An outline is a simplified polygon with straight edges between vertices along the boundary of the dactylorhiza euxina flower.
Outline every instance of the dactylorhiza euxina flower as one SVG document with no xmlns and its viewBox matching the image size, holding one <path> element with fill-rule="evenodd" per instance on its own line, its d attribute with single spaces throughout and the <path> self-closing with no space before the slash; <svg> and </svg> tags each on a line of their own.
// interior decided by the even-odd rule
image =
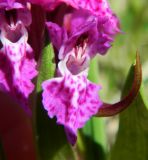
<svg viewBox="0 0 148 160">
<path fill-rule="evenodd" d="M 102 103 L 98 95 L 98 93 L 101 87 L 89 81 L 87 78 L 89 67 L 89 63 L 91 59 L 98 53 L 105 54 L 110 47 L 114 37 L 120 30 L 119 27 L 119 22 L 117 18 L 111 11 L 106 1 L 96 1 L 92 0 L 88 1 L 74 1 L 61 0 L 66 3 L 61 3 L 61 1 L 57 1 L 50 6 L 47 2 L 45 6 L 50 10 L 48 19 L 47 26 L 49 33 L 50 39 L 55 49 L 55 53 L 57 66 L 57 78 L 53 78 L 42 83 L 43 91 L 43 103 L 44 107 L 48 112 L 49 117 L 52 118 L 56 116 L 58 124 L 64 125 L 67 137 L 70 143 L 73 145 L 75 144 L 77 137 L 77 129 L 83 127 L 86 121 L 98 111 Z"/>
<path fill-rule="evenodd" d="M 36 63 L 33 57 L 33 53 L 32 49 L 28 43 L 27 44 L 28 38 L 28 33 L 26 27 L 28 27 L 31 23 L 31 15 L 26 3 L 22 3 L 12 0 L 4 0 L 0 2 L 0 38 L 2 46 L 0 50 L 0 90 L 7 93 L 15 99 L 25 110 L 25 111 L 30 112 L 29 108 L 28 101 L 29 94 L 33 91 L 34 87 L 33 83 L 31 81 L 37 74 L 37 72 L 35 68 L 36 67 Z"/>
<path fill-rule="evenodd" d="M 58 68 L 61 75 L 60 77 L 50 79 L 42 83 L 43 89 L 43 104 L 45 108 L 48 112 L 49 117 L 52 118 L 55 116 L 57 117 L 57 123 L 60 124 L 64 125 L 68 140 L 72 145 L 75 144 L 77 137 L 77 130 L 78 128 L 82 128 L 87 120 L 93 115 L 97 112 L 102 103 L 98 96 L 98 91 L 102 88 L 98 85 L 94 84 L 87 79 L 88 69 L 88 63 L 89 57 L 86 56 L 84 48 L 80 47 L 69 52 L 65 57 L 65 58 L 58 63 Z"/>
</svg>

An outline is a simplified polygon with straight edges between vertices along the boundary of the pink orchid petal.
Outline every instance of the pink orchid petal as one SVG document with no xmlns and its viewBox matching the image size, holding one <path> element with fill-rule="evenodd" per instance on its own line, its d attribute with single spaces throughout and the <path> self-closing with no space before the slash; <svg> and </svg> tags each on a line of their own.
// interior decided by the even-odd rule
<svg viewBox="0 0 148 160">
<path fill-rule="evenodd" d="M 43 82 L 42 86 L 44 91 L 43 92 L 43 103 L 44 107 L 48 112 L 49 117 L 52 118 L 55 116 L 57 117 L 57 123 L 60 124 L 64 125 L 67 135 L 68 140 L 69 140 L 72 145 L 76 143 L 76 137 L 77 129 L 83 127 L 87 120 L 89 120 L 92 115 L 96 114 L 98 110 L 102 103 L 100 99 L 99 100 L 98 91 L 100 90 L 100 86 L 94 84 L 88 80 L 87 79 L 85 75 L 74 76 L 72 75 L 66 75 L 62 78 L 56 78 Z"/>
<path fill-rule="evenodd" d="M 22 33 L 20 33 L 21 36 L 17 42 L 18 36 L 17 38 L 13 35 L 15 37 L 10 36 L 12 41 L 9 40 L 11 39 L 7 39 L 6 34 L 9 38 L 9 33 L 11 36 L 11 31 L 6 30 L 6 31 L 2 29 L 1 38 L 1 39 L 3 46 L 0 52 L 0 90 L 1 90 L 10 94 L 26 111 L 30 113 L 28 98 L 34 88 L 34 84 L 30 81 L 37 75 L 37 72 L 35 68 L 36 67 L 36 63 L 33 57 L 33 53 L 31 48 L 27 43 L 27 33 L 26 29 L 22 26 L 18 29 L 22 30 Z M 17 29 L 17 28 L 18 27 L 14 28 Z M 20 25 L 22 24 L 17 24 Z"/>
<path fill-rule="evenodd" d="M 65 28 L 62 28 L 56 24 L 51 22 L 47 22 L 46 24 L 48 28 L 48 30 L 51 40 L 53 44 L 56 48 L 58 50 L 59 50 L 63 42 L 67 40 L 67 34 L 65 30 L 63 29 Z"/>
</svg>

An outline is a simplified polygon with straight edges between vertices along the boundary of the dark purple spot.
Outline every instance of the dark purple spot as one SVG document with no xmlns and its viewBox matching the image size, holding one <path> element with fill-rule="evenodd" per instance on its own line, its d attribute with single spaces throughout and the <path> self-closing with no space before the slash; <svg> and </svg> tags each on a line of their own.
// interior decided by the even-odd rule
<svg viewBox="0 0 148 160">
<path fill-rule="evenodd" d="M 75 117 L 77 113 L 75 112 L 73 114 Z"/>
<path fill-rule="evenodd" d="M 51 82 L 50 87 L 56 87 L 58 84 L 58 82 L 54 81 L 55 82 Z"/>
<path fill-rule="evenodd" d="M 93 113 L 94 112 L 89 105 L 88 107 L 87 105 L 86 109 L 90 111 L 89 112 Z"/>
<path fill-rule="evenodd" d="M 70 82 L 72 84 L 74 84 L 74 80 L 72 78 Z"/>
<path fill-rule="evenodd" d="M 85 89 L 83 89 L 79 91 L 79 94 L 82 95 L 85 93 Z"/>
<path fill-rule="evenodd" d="M 27 84 L 28 83 L 24 81 L 23 84 L 25 88 L 29 90 L 30 89 L 32 88 Z"/>
<path fill-rule="evenodd" d="M 85 98 L 83 97 L 81 97 L 81 94 L 78 99 L 78 103 L 79 105 L 83 105 L 85 102 Z"/>
<path fill-rule="evenodd" d="M 64 106 L 68 108 L 70 105 L 70 104 L 69 100 L 62 100 L 64 99 L 61 100 Z"/>
<path fill-rule="evenodd" d="M 50 108 L 50 112 L 54 112 L 55 111 L 55 107 L 53 106 L 51 107 Z"/>
<path fill-rule="evenodd" d="M 90 84 L 89 84 L 88 88 L 91 88 L 89 89 L 94 90 L 94 85 Z"/>
<path fill-rule="evenodd" d="M 76 119 L 72 118 L 70 120 L 71 123 L 74 123 L 74 120 Z"/>
<path fill-rule="evenodd" d="M 91 95 L 87 89 L 86 94 L 86 96 L 89 97 L 91 97 Z"/>
<path fill-rule="evenodd" d="M 89 102 L 93 104 L 98 104 L 98 101 L 92 100 Z"/>
<path fill-rule="evenodd" d="M 84 113 L 81 109 L 80 111 L 80 114 L 83 118 L 84 114 Z"/>
</svg>

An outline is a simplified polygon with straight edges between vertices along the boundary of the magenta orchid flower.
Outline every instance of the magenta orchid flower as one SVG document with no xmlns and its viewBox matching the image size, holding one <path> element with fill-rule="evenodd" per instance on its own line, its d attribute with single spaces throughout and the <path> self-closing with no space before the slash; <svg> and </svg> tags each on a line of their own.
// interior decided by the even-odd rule
<svg viewBox="0 0 148 160">
<path fill-rule="evenodd" d="M 28 39 L 28 33 L 26 27 L 30 25 L 31 21 L 31 15 L 25 3 L 21 3 L 11 0 L 6 1 L 6 0 L 0 2 L 0 32 L 1 30 L 0 37 L 2 46 L 0 52 L 0 90 L 7 93 L 13 97 L 25 110 L 25 111 L 30 113 L 29 105 L 28 102 L 28 98 L 31 92 L 33 91 L 34 87 L 33 83 L 31 81 L 37 74 L 37 72 L 35 68 L 36 67 L 36 63 L 33 57 L 33 51 L 29 44 L 27 43 Z"/>
<path fill-rule="evenodd" d="M 87 76 L 89 68 L 89 63 L 91 59 L 98 53 L 105 54 L 110 47 L 114 37 L 120 30 L 118 27 L 119 22 L 117 18 L 113 15 L 108 6 L 107 1 L 104 5 L 104 1 L 99 1 L 99 4 L 95 1 L 89 1 L 84 3 L 79 1 L 65 1 L 63 0 L 66 4 L 61 3 L 61 1 L 57 1 L 53 6 L 48 5 L 48 9 L 50 10 L 50 14 L 48 18 L 47 26 L 49 33 L 50 39 L 55 49 L 55 53 L 57 66 L 57 78 L 50 79 L 45 81 L 42 85 L 43 89 L 43 103 L 44 107 L 48 112 L 49 117 L 52 118 L 56 116 L 58 124 L 64 125 L 67 137 L 70 143 L 73 145 L 75 144 L 77 137 L 77 129 L 82 128 L 86 122 L 92 116 L 97 112 L 102 104 L 102 102 L 99 97 L 98 93 L 101 87 L 98 85 L 94 84 L 87 79 Z M 94 3 L 98 8 L 96 10 Z"/>
<path fill-rule="evenodd" d="M 92 115 L 96 114 L 98 110 L 102 103 L 100 99 L 99 100 L 98 91 L 102 88 L 98 85 L 94 84 L 87 79 L 89 57 L 83 49 L 82 47 L 78 47 L 76 51 L 75 48 L 68 53 L 67 54 L 64 59 L 59 62 L 58 64 L 58 68 L 61 75 L 60 77 L 54 78 L 43 82 L 42 86 L 44 91 L 43 92 L 43 103 L 44 107 L 48 112 L 49 117 L 52 118 L 56 116 L 58 125 L 59 124 L 64 125 L 66 134 L 69 141 L 72 145 L 74 145 L 76 141 L 77 137 L 77 129 L 82 128 L 86 122 L 88 120 L 89 120 Z"/>
<path fill-rule="evenodd" d="M 98 53 L 105 54 L 110 47 L 114 37 L 120 30 L 118 27 L 119 21 L 112 13 L 109 9 L 108 4 L 100 1 L 99 4 L 96 3 L 98 10 L 94 9 L 92 5 L 96 1 L 89 1 L 88 5 L 75 1 L 63 1 L 70 6 L 64 4 L 60 4 L 61 1 L 57 1 L 52 5 L 47 6 L 49 10 L 53 10 L 50 14 L 49 21 L 47 23 L 50 39 L 55 49 L 56 60 L 57 66 L 57 78 L 50 79 L 45 81 L 42 85 L 43 89 L 43 103 L 44 107 L 48 112 L 49 117 L 52 118 L 56 116 L 58 124 L 64 125 L 65 131 L 68 139 L 71 144 L 74 145 L 76 141 L 77 137 L 77 130 L 83 127 L 87 120 L 89 120 L 91 116 L 95 115 L 98 111 L 102 103 L 98 95 L 98 93 L 101 87 L 98 85 L 94 84 L 87 79 L 88 72 L 90 59 Z"/>
<path fill-rule="evenodd" d="M 99 98 L 98 93 L 101 87 L 98 85 L 94 84 L 87 79 L 87 76 L 89 67 L 89 63 L 91 56 L 92 50 L 90 46 L 94 47 L 91 42 L 96 37 L 93 37 L 92 31 L 96 26 L 96 20 L 94 16 L 90 16 L 88 11 L 83 11 L 80 15 L 78 10 L 71 15 L 67 15 L 65 22 L 65 28 L 58 25 L 52 22 L 48 22 L 47 25 L 49 30 L 49 34 L 52 42 L 55 48 L 58 52 L 58 63 L 57 61 L 58 69 L 57 67 L 59 77 L 43 82 L 42 87 L 43 85 L 43 104 L 45 108 L 48 112 L 49 117 L 52 118 L 55 116 L 57 117 L 57 123 L 64 125 L 67 137 L 70 143 L 73 145 L 75 144 L 77 137 L 77 129 L 82 128 L 86 122 L 92 115 L 96 114 L 98 110 L 102 103 Z M 72 28 L 67 28 L 69 27 L 69 23 L 73 23 Z"/>
</svg>

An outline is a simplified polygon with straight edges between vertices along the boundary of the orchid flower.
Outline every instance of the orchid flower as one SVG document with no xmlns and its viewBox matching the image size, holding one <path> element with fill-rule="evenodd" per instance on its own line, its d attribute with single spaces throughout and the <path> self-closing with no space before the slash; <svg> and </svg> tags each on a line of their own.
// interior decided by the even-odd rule
<svg viewBox="0 0 148 160">
<path fill-rule="evenodd" d="M 50 39 L 55 49 L 55 53 L 57 66 L 57 76 L 59 77 L 44 81 L 42 85 L 43 89 L 43 103 L 44 107 L 48 112 L 49 117 L 52 118 L 56 116 L 58 124 L 64 125 L 67 137 L 70 143 L 73 145 L 75 144 L 77 137 L 77 129 L 82 128 L 87 120 L 92 116 L 96 114 L 103 102 L 99 99 L 98 93 L 101 87 L 98 85 L 94 84 L 87 79 L 88 72 L 89 68 L 89 63 L 91 59 L 98 53 L 105 54 L 110 47 L 114 37 L 120 30 L 118 26 L 119 22 L 117 18 L 113 14 L 109 8 L 106 1 L 88 1 L 84 3 L 81 1 L 70 1 L 64 0 L 62 1 L 57 1 L 52 5 L 48 5 L 47 7 L 50 11 L 50 15 L 48 18 L 47 26 L 49 33 Z M 64 4 L 60 2 L 66 2 Z M 95 6 L 99 8 L 94 8 Z"/>
<path fill-rule="evenodd" d="M 37 74 L 37 72 L 35 68 L 36 67 L 36 63 L 33 57 L 33 51 L 30 45 L 27 43 L 28 39 L 28 35 L 27 28 L 31 23 L 31 14 L 28 8 L 28 4 L 26 3 L 22 3 L 12 0 L 4 0 L 0 2 L 0 32 L 1 30 L 0 37 L 2 46 L 0 52 L 0 90 L 7 93 L 15 99 L 17 103 L 18 103 L 22 106 L 25 111 L 30 113 L 28 98 L 31 92 L 33 91 L 34 87 L 33 83 L 31 81 Z"/>
<path fill-rule="evenodd" d="M 92 115 L 96 114 L 98 110 L 102 103 L 98 96 L 98 91 L 102 88 L 98 85 L 94 84 L 87 79 L 88 69 L 88 64 L 89 58 L 85 51 L 83 47 L 78 47 L 76 50 L 76 48 L 69 52 L 65 57 L 65 58 L 58 63 L 58 67 L 60 75 L 60 77 L 54 78 L 46 81 L 42 83 L 43 89 L 43 104 L 45 108 L 48 112 L 49 117 L 52 118 L 55 116 L 57 117 L 57 123 L 60 124 L 64 125 L 67 137 L 70 143 L 73 145 L 75 144 L 77 137 L 77 129 L 83 127 L 85 123 Z"/>
<path fill-rule="evenodd" d="M 70 143 L 73 145 L 75 144 L 77 137 L 77 130 L 83 127 L 87 120 L 92 116 L 96 114 L 103 102 L 99 99 L 98 93 L 101 88 L 100 85 L 97 85 L 91 82 L 87 79 L 89 67 L 89 61 L 98 53 L 104 54 L 110 46 L 110 42 L 114 41 L 112 40 L 117 28 L 107 28 L 107 24 L 111 22 L 109 20 L 107 17 L 99 16 L 95 14 L 88 10 L 82 8 L 78 9 L 61 4 L 50 13 L 49 22 L 47 22 L 47 26 L 49 33 L 50 39 L 55 49 L 55 56 L 57 56 L 56 62 L 57 64 L 57 78 L 53 78 L 42 83 L 43 91 L 43 103 L 44 107 L 48 112 L 49 117 L 52 118 L 56 116 L 58 124 L 64 125 L 67 137 Z"/>
<path fill-rule="evenodd" d="M 42 87 L 43 85 L 43 104 L 45 108 L 48 112 L 49 117 L 52 118 L 55 116 L 57 117 L 57 123 L 60 124 L 64 125 L 67 137 L 70 143 L 73 145 L 75 144 L 77 137 L 77 129 L 83 127 L 85 123 L 92 115 L 96 114 L 98 110 L 102 103 L 100 99 L 99 100 L 98 91 L 102 88 L 98 85 L 94 84 L 87 79 L 88 67 L 88 62 L 87 64 L 88 59 L 87 55 L 84 50 L 80 47 L 81 48 L 77 48 L 77 51 L 74 49 L 67 54 L 65 58 L 58 63 L 58 68 L 60 73 L 60 77 L 54 78 L 43 82 Z"/>
</svg>

